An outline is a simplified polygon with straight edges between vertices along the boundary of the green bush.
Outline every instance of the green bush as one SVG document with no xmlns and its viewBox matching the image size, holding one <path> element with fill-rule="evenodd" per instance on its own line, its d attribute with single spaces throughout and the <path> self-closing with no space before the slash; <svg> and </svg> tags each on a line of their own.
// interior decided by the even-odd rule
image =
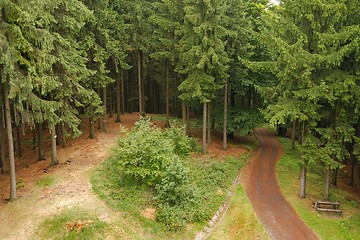
<svg viewBox="0 0 360 240">
<path fill-rule="evenodd" d="M 174 125 L 172 124 L 170 128 L 168 128 L 164 131 L 164 135 L 166 139 L 167 138 L 171 140 L 174 145 L 174 153 L 180 156 L 186 156 L 192 151 L 192 147 L 191 138 L 185 135 L 184 132 L 183 128 L 178 125 Z"/>
<path fill-rule="evenodd" d="M 174 126 L 163 131 L 150 123 L 149 119 L 141 119 L 132 130 L 125 138 L 119 140 L 119 147 L 115 149 L 115 153 L 110 162 L 112 172 L 111 177 L 119 187 L 126 185 L 130 187 L 136 185 L 140 187 L 155 188 L 156 192 L 153 199 L 158 206 L 158 221 L 163 223 L 171 230 L 180 229 L 187 223 L 201 218 L 199 214 L 188 206 L 200 205 L 200 198 L 195 199 L 194 188 L 189 186 L 190 182 L 189 171 L 185 165 L 181 162 L 181 158 L 189 154 L 192 149 L 192 144 L 191 139 L 184 134 L 182 128 Z"/>
<path fill-rule="evenodd" d="M 120 174 L 122 173 L 132 181 L 134 181 L 141 185 L 149 186 L 154 186 L 164 177 L 165 171 L 165 167 L 169 165 L 170 162 L 178 158 L 174 152 L 174 145 L 172 141 L 164 136 L 164 133 L 157 127 L 150 124 L 149 120 L 145 119 L 141 119 L 127 136 L 119 140 L 119 147 L 115 150 L 115 154 L 112 160 L 115 167 L 115 171 Z"/>
<path fill-rule="evenodd" d="M 165 170 L 165 176 L 161 179 L 160 183 L 156 185 L 157 196 L 154 198 L 160 201 L 160 203 L 166 203 L 172 206 L 182 204 L 187 199 L 192 197 L 191 189 L 189 187 L 189 173 L 187 168 L 182 164 L 178 161 L 173 161 Z"/>
<path fill-rule="evenodd" d="M 114 155 L 97 170 L 96 178 L 91 180 L 95 191 L 111 205 L 121 211 L 125 211 L 141 218 L 143 210 L 151 205 L 157 207 L 156 221 L 170 230 L 175 231 L 182 230 L 188 223 L 198 223 L 208 220 L 224 200 L 227 194 L 223 194 L 231 183 L 239 168 L 243 164 L 243 160 L 231 158 L 224 158 L 224 161 L 195 159 L 186 156 L 198 145 L 196 141 L 184 135 L 182 127 L 173 127 L 162 131 L 147 120 L 142 118 L 135 126 L 123 139 L 119 140 L 119 147 L 114 151 Z"/>
</svg>

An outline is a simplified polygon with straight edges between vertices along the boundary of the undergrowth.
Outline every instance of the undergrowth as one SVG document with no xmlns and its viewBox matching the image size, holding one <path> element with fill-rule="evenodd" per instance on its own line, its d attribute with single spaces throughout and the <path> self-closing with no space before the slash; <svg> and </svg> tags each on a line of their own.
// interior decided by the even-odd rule
<svg viewBox="0 0 360 240">
<path fill-rule="evenodd" d="M 205 221 L 210 219 L 224 200 L 228 189 L 239 170 L 246 160 L 229 157 L 219 160 L 208 158 L 204 160 L 191 157 L 190 154 L 193 149 L 194 141 L 183 134 L 183 129 L 178 127 L 169 128 L 163 131 L 153 125 L 147 120 L 143 119 L 135 125 L 133 129 L 126 137 L 119 140 L 119 146 L 114 152 L 113 156 L 103 163 L 97 170 L 92 178 L 93 189 L 114 208 L 137 217 L 146 224 L 159 228 L 175 231 L 183 230 L 190 223 L 205 225 Z M 142 212 L 149 207 L 156 207 L 156 222 L 151 221 L 142 216 Z"/>
<path fill-rule="evenodd" d="M 318 213 L 312 206 L 312 201 L 321 200 L 323 196 L 325 178 L 321 166 L 314 164 L 308 167 L 307 182 L 307 197 L 304 199 L 297 197 L 299 182 L 298 178 L 300 169 L 298 164 L 300 157 L 299 151 L 291 149 L 291 140 L 286 138 L 281 138 L 280 140 L 285 150 L 283 157 L 279 161 L 277 167 L 277 171 L 279 183 L 281 189 L 287 199 L 294 207 L 298 213 L 309 226 L 319 235 L 321 239 L 333 240 L 352 239 L 359 239 L 360 231 L 358 227 L 360 224 L 360 211 L 358 207 L 360 203 L 359 199 L 352 195 L 335 186 L 331 186 L 330 195 L 330 199 L 340 202 L 340 208 L 343 212 L 341 216 L 331 213 Z"/>
<path fill-rule="evenodd" d="M 76 239 L 103 239 L 105 238 L 104 234 L 107 224 L 99 219 L 95 216 L 83 210 L 75 208 L 76 209 L 69 209 L 44 221 L 41 225 L 39 229 L 37 235 L 42 239 L 69 239 L 67 240 Z"/>
</svg>

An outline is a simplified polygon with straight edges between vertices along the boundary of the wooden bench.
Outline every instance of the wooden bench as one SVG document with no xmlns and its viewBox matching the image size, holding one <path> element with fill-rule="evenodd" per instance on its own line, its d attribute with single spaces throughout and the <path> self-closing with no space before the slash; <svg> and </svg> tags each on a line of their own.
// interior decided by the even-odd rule
<svg viewBox="0 0 360 240">
<path fill-rule="evenodd" d="M 316 201 L 314 205 L 314 206 L 318 211 L 329 212 L 333 212 L 341 214 L 342 213 L 340 209 L 339 208 L 340 204 L 339 202 L 321 201 Z"/>
</svg>

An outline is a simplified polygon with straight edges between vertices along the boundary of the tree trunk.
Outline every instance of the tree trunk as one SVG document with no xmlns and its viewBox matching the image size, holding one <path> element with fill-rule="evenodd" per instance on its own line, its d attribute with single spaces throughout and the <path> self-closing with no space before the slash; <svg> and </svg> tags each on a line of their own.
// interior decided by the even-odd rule
<svg viewBox="0 0 360 240">
<path fill-rule="evenodd" d="M 23 157 L 22 156 L 21 141 L 20 125 L 17 125 L 16 127 L 17 141 L 18 157 L 19 158 Z"/>
<path fill-rule="evenodd" d="M 306 178 L 307 168 L 306 166 L 307 164 L 304 160 L 304 166 L 302 166 L 302 168 L 300 172 L 300 182 L 299 197 L 304 198 L 306 197 Z"/>
<path fill-rule="evenodd" d="M 35 150 L 36 148 L 36 134 L 37 136 L 36 128 L 32 130 L 32 150 Z"/>
<path fill-rule="evenodd" d="M 121 111 L 121 80 L 123 76 L 122 75 L 122 69 L 120 70 L 121 72 L 121 77 L 117 79 L 116 84 L 116 122 L 121 122 L 121 117 L 120 119 Z"/>
<path fill-rule="evenodd" d="M 337 186 L 337 179 L 338 173 L 338 169 L 337 168 L 333 170 L 333 174 L 332 183 L 334 186 Z"/>
<path fill-rule="evenodd" d="M 90 113 L 91 111 L 89 120 L 90 130 L 89 137 L 90 139 L 94 139 L 95 138 L 94 127 L 94 120 L 93 113 L 93 109 L 91 106 Z"/>
<path fill-rule="evenodd" d="M 212 144 L 211 141 L 211 107 L 210 103 L 208 103 L 207 110 L 208 110 L 207 115 L 207 142 L 209 146 Z"/>
<path fill-rule="evenodd" d="M 165 96 L 166 94 L 165 104 L 166 120 L 165 128 L 166 127 L 170 127 L 170 123 L 169 121 L 170 115 L 169 108 L 170 110 L 169 103 L 169 67 L 168 60 L 166 60 L 166 88 L 165 92 L 166 90 Z"/>
<path fill-rule="evenodd" d="M 203 119 L 202 136 L 202 154 L 205 154 L 206 152 L 206 135 L 207 115 L 206 117 L 207 113 L 207 103 L 203 103 Z"/>
<path fill-rule="evenodd" d="M 186 131 L 187 135 L 190 135 L 190 113 L 189 104 L 190 103 L 186 102 Z"/>
<path fill-rule="evenodd" d="M 292 150 L 295 150 L 295 138 L 296 124 L 296 120 L 293 120 L 292 131 L 291 139 L 292 141 Z"/>
<path fill-rule="evenodd" d="M 324 200 L 327 201 L 329 200 L 330 183 L 330 169 L 328 166 L 325 173 L 325 185 Z"/>
<path fill-rule="evenodd" d="M 5 83 L 3 86 L 4 93 L 5 107 L 6 124 L 7 128 L 8 148 L 9 150 L 9 156 L 10 176 L 10 201 L 16 200 L 17 196 L 16 195 L 16 179 L 15 170 L 14 149 L 13 140 L 12 129 L 11 116 L 9 99 L 7 86 Z"/>
<path fill-rule="evenodd" d="M 62 137 L 61 142 L 62 148 L 65 148 L 66 146 L 66 134 L 65 134 L 66 132 L 64 123 L 62 122 L 60 126 L 61 128 L 61 139 Z"/>
<path fill-rule="evenodd" d="M 350 155 L 351 165 L 351 176 L 350 185 L 353 186 L 354 186 L 354 180 L 355 172 L 355 168 L 356 158 L 352 151 L 351 151 Z"/>
<path fill-rule="evenodd" d="M 143 96 L 142 92 L 142 87 L 141 70 L 141 53 L 139 49 L 137 52 L 137 59 L 138 81 L 138 88 L 139 106 L 139 113 L 141 117 L 143 114 L 143 101 L 142 96 Z"/>
<path fill-rule="evenodd" d="M 186 124 L 187 124 L 186 108 L 186 105 L 185 100 L 182 100 L 182 119 L 184 127 L 184 132 L 187 136 L 188 135 L 187 128 Z"/>
<path fill-rule="evenodd" d="M 58 164 L 57 152 L 56 143 L 56 131 L 54 123 L 53 125 L 49 125 L 51 129 L 51 159 L 50 166 L 54 166 Z"/>
<path fill-rule="evenodd" d="M 45 160 L 44 147 L 43 130 L 43 123 L 39 123 L 37 124 L 38 132 L 38 142 L 39 152 L 39 156 L 38 160 L 40 161 Z"/>
<path fill-rule="evenodd" d="M 122 68 L 121 70 L 121 113 L 124 114 L 125 112 L 125 97 L 124 82 L 124 72 Z"/>
<path fill-rule="evenodd" d="M 4 174 L 5 168 L 4 164 L 5 160 L 5 152 L 4 129 L 4 115 L 3 106 L 0 106 L 0 152 L 1 162 L 2 174 Z"/>
<path fill-rule="evenodd" d="M 102 118 L 100 117 L 99 116 L 97 123 L 98 121 L 98 128 L 97 126 L 98 130 L 101 130 L 103 126 L 102 122 Z M 99 87 L 98 91 L 98 95 L 101 99 L 101 90 Z M 106 110 L 106 105 L 104 105 L 104 101 L 103 99 L 103 104 L 105 108 L 105 112 Z"/>
<path fill-rule="evenodd" d="M 57 125 L 56 123 L 56 134 L 58 137 L 56 139 L 56 143 L 58 147 L 61 143 L 61 139 L 62 139 L 61 135 L 62 135 L 61 131 L 61 127 L 59 122 Z"/>
<path fill-rule="evenodd" d="M 110 84 L 109 87 L 109 110 L 108 114 L 109 112 L 109 117 L 113 117 L 114 110 L 113 105 L 113 84 Z"/>
<path fill-rule="evenodd" d="M 103 124 L 102 128 L 103 132 L 106 132 L 107 130 L 107 90 L 106 86 L 104 87 L 103 88 L 103 97 L 104 111 L 103 120 Z"/>
<path fill-rule="evenodd" d="M 223 150 L 227 150 L 227 120 L 228 96 L 228 80 L 225 80 L 224 93 L 224 105 L 223 128 Z"/>
<path fill-rule="evenodd" d="M 308 164 L 307 161 L 303 160 L 303 164 L 302 168 L 300 172 L 300 184 L 299 193 L 299 197 L 304 198 L 306 197 L 306 182 L 307 164 Z M 301 140 L 300 143 L 303 144 L 305 135 L 305 121 L 303 121 L 302 124 L 301 136 Z"/>
</svg>

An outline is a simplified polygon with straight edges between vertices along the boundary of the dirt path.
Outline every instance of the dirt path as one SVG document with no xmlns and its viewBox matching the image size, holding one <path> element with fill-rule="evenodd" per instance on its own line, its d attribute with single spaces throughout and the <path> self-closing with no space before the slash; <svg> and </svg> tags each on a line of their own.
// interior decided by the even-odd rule
<svg viewBox="0 0 360 240">
<path fill-rule="evenodd" d="M 309 239 L 310 240 L 319 239 L 317 235 L 302 221 L 295 211 L 285 199 L 279 189 L 276 179 L 276 162 L 281 157 L 283 150 L 279 142 L 264 129 L 256 129 L 255 134 L 260 143 L 260 147 L 250 162 L 244 170 L 241 180 L 245 188 L 246 193 L 250 200 L 256 214 L 265 227 L 272 239 L 280 240 L 284 239 L 301 240 Z"/>
</svg>

